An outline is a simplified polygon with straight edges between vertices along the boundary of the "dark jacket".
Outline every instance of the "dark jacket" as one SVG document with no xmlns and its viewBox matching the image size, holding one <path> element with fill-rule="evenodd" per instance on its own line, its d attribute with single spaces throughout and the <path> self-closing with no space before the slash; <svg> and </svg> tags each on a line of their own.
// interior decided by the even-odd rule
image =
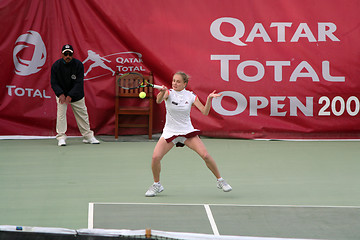
<svg viewBox="0 0 360 240">
<path fill-rule="evenodd" d="M 66 96 L 70 96 L 73 100 L 70 102 L 75 102 L 82 99 L 84 96 L 84 67 L 81 61 L 77 59 L 73 58 L 71 62 L 67 63 L 61 58 L 55 62 L 52 66 L 51 71 L 51 86 L 56 96 L 59 97 L 62 93 Z"/>
</svg>

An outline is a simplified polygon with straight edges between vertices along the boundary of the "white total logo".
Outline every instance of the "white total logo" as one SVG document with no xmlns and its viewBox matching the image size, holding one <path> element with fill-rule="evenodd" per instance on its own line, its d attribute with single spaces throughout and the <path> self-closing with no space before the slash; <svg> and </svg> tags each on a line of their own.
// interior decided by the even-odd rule
<svg viewBox="0 0 360 240">
<path fill-rule="evenodd" d="M 20 35 L 15 43 L 15 47 L 13 53 L 13 59 L 16 70 L 17 75 L 25 76 L 33 74 L 39 72 L 44 65 L 46 61 L 46 48 L 44 43 L 39 33 L 35 31 L 30 30 L 25 34 Z M 24 59 L 21 58 L 21 51 L 29 47 L 30 45 L 34 45 L 34 50 L 32 56 L 30 60 Z"/>
</svg>

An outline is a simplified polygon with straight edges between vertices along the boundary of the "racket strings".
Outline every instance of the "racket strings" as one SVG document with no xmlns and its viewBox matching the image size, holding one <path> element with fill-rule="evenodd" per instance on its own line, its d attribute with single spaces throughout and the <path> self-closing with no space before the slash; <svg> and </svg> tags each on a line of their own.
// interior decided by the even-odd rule
<svg viewBox="0 0 360 240">
<path fill-rule="evenodd" d="M 152 93 L 152 86 L 150 78 L 149 80 L 150 82 L 146 79 L 145 78 L 142 74 L 133 72 L 135 73 L 126 73 L 120 76 L 117 83 L 120 88 L 122 89 L 118 90 L 122 93 L 129 93 L 134 94 L 140 91 L 142 91 L 148 94 L 148 93 Z M 137 89 L 141 87 L 141 90 Z"/>
<path fill-rule="evenodd" d="M 119 84 L 121 87 L 130 88 L 136 88 L 142 85 L 142 80 L 136 75 L 134 76 L 130 75 L 126 75 L 128 76 L 121 77 L 119 80 Z"/>
</svg>

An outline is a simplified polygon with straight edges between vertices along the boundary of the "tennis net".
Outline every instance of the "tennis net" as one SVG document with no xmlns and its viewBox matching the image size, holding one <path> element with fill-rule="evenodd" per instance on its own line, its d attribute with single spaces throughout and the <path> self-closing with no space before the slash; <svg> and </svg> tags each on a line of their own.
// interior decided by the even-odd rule
<svg viewBox="0 0 360 240">
<path fill-rule="evenodd" d="M 4 225 L 0 225 L 0 240 L 4 239 L 15 240 L 21 239 L 22 240 L 111 240 L 115 239 L 124 240 L 139 240 L 143 239 L 150 240 L 291 240 L 300 240 L 302 239 L 286 238 L 279 238 L 257 237 L 243 236 L 217 235 L 193 233 L 177 232 L 169 232 L 149 229 L 135 230 L 129 230 L 125 229 L 121 230 L 111 229 L 84 229 L 74 230 L 62 228 L 31 227 Z"/>
</svg>

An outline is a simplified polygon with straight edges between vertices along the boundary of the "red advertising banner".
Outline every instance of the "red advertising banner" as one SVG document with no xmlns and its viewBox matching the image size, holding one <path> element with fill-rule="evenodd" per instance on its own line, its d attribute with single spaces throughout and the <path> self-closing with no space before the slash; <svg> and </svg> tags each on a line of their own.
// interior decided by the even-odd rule
<svg viewBox="0 0 360 240">
<path fill-rule="evenodd" d="M 0 135 L 22 135 L 55 136 L 56 114 L 56 100 L 50 85 L 50 70 L 53 63 L 61 57 L 61 47 L 69 42 L 75 49 L 74 57 L 83 62 L 85 71 L 85 97 L 90 119 L 90 124 L 96 135 L 114 135 L 115 72 L 153 71 L 156 84 L 171 86 L 172 74 L 179 70 L 185 71 L 191 78 L 187 89 L 195 92 L 203 103 L 210 92 L 216 90 L 223 95 L 212 101 L 212 109 L 209 116 L 203 116 L 195 108 L 192 114 L 193 125 L 208 136 L 246 138 L 360 138 L 360 63 L 360 46 L 357 41 L 360 37 L 360 2 L 356 0 L 340 1 L 314 0 L 232 0 L 154 1 L 132 0 L 81 0 L 77 1 L 63 0 L 17 0 L 0 0 L 0 23 L 2 27 L 0 34 L 0 74 Z M 162 132 L 165 116 L 164 105 L 155 105 L 154 132 Z M 80 135 L 70 110 L 68 135 Z M 136 134 L 145 132 L 129 131 Z"/>
</svg>

